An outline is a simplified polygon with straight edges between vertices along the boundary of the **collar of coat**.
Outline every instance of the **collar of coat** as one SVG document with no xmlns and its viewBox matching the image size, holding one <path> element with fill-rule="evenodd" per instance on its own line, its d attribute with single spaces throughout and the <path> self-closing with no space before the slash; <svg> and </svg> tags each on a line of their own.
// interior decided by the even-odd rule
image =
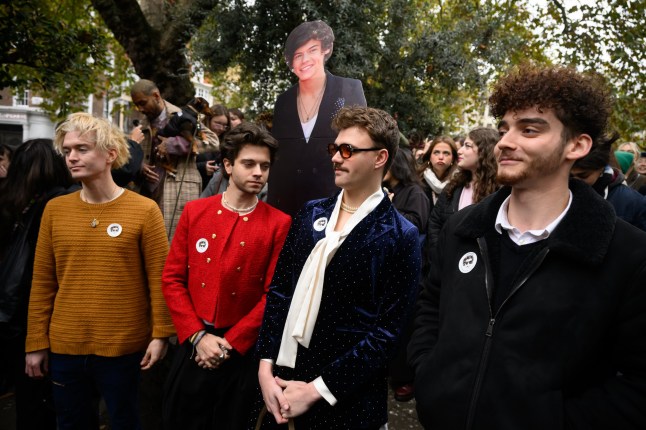
<svg viewBox="0 0 646 430">
<path fill-rule="evenodd" d="M 397 220 L 397 213 L 393 208 L 390 200 L 386 195 L 374 210 L 369 214 L 354 228 L 350 234 L 355 240 L 358 247 L 355 251 L 363 248 L 384 234 L 389 232 L 396 227 L 398 222 L 406 219 Z M 307 204 L 313 204 L 312 210 L 310 215 L 312 224 L 321 217 L 327 218 L 329 220 L 334 209 L 339 191 L 334 196 L 330 198 L 313 201 Z M 313 232 L 315 240 L 319 240 L 325 236 L 325 230 Z"/>
<path fill-rule="evenodd" d="M 556 252 L 576 261 L 588 265 L 601 264 L 607 252 L 614 233 L 616 218 L 613 208 L 589 186 L 579 180 L 570 180 L 569 187 L 573 195 L 573 201 L 568 212 L 547 240 L 547 245 L 551 252 Z M 504 187 L 495 193 L 489 196 L 479 204 L 465 208 L 458 220 L 455 229 L 455 234 L 461 237 L 474 238 L 482 237 L 494 230 L 496 215 L 505 198 L 511 194 L 511 187 Z"/>
</svg>

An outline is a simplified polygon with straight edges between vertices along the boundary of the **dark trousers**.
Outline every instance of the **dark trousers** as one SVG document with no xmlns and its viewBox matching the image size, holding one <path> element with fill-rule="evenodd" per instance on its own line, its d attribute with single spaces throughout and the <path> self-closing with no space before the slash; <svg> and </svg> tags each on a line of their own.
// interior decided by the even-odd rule
<svg viewBox="0 0 646 430">
<path fill-rule="evenodd" d="M 253 358 L 252 353 L 242 356 L 234 350 L 230 352 L 231 356 L 218 369 L 210 370 L 200 368 L 195 361 L 193 346 L 187 341 L 179 347 L 164 389 L 163 410 L 164 430 L 236 430 L 245 428 L 252 410 L 255 391 L 258 386 L 258 361 Z M 222 330 L 219 330 L 218 336 L 222 336 Z"/>
<path fill-rule="evenodd" d="M 25 372 L 25 340 L 24 335 L 19 335 L 7 337 L 2 336 L 7 332 L 5 330 L 0 337 L 3 351 L 0 355 L 0 371 L 9 388 L 14 387 L 16 410 L 16 430 L 56 430 L 56 422 L 51 391 L 51 382 L 49 378 L 37 379 L 28 377 Z"/>
<path fill-rule="evenodd" d="M 143 354 L 137 353 L 116 357 L 105 357 L 93 355 L 71 355 L 50 353 L 50 370 L 53 387 L 53 394 L 59 430 L 86 429 L 96 428 L 97 417 L 96 392 L 100 393 L 105 402 L 110 420 L 110 429 L 115 430 L 141 430 L 137 403 L 140 372 L 140 364 Z"/>
</svg>

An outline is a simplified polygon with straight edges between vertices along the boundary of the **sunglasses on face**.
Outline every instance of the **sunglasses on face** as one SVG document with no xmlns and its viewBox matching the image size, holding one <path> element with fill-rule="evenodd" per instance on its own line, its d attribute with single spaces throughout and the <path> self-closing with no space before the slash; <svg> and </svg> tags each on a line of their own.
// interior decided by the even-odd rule
<svg viewBox="0 0 646 430">
<path fill-rule="evenodd" d="M 371 148 L 354 148 L 351 144 L 343 143 L 338 145 L 334 143 L 330 143 L 328 146 L 328 152 L 330 156 L 334 156 L 338 151 L 343 159 L 349 159 L 355 152 L 374 151 L 383 149 L 385 148 L 379 148 L 375 147 Z"/>
</svg>

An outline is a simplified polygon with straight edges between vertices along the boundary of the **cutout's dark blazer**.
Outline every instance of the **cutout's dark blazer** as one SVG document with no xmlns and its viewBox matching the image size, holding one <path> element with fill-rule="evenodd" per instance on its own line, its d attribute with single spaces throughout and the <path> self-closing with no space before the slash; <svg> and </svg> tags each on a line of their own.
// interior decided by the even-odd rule
<svg viewBox="0 0 646 430">
<path fill-rule="evenodd" d="M 275 161 L 270 170 L 267 203 L 294 217 L 304 203 L 310 200 L 329 197 L 338 190 L 334 183 L 334 175 L 327 149 L 328 144 L 334 142 L 337 134 L 331 127 L 332 120 L 341 108 L 355 105 L 366 106 L 366 101 L 360 80 L 338 77 L 326 72 L 327 82 L 316 122 L 309 141 L 306 143 L 298 113 L 297 105 L 298 83 L 278 97 L 274 109 L 272 135 L 279 141 L 279 148 Z"/>
</svg>

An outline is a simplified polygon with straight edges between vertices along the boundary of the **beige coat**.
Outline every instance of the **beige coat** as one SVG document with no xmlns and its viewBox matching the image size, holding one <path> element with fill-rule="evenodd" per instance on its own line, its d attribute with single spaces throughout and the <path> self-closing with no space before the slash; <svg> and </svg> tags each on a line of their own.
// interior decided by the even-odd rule
<svg viewBox="0 0 646 430">
<path fill-rule="evenodd" d="M 171 241 L 184 206 L 189 201 L 199 198 L 201 190 L 201 177 L 196 166 L 196 155 L 191 153 L 188 157 L 183 156 L 171 161 L 176 173 L 168 175 L 158 159 L 154 166 L 161 178 L 160 183 L 156 188 L 152 189 L 143 184 L 143 175 L 141 179 L 141 194 L 146 195 L 156 201 L 162 212 L 169 241 Z M 142 121 L 142 128 L 145 138 L 141 143 L 144 154 L 144 163 L 151 164 L 153 146 L 152 142 L 153 130 L 148 120 L 145 117 Z M 181 109 L 164 100 L 168 120 L 173 113 L 182 111 Z"/>
</svg>

